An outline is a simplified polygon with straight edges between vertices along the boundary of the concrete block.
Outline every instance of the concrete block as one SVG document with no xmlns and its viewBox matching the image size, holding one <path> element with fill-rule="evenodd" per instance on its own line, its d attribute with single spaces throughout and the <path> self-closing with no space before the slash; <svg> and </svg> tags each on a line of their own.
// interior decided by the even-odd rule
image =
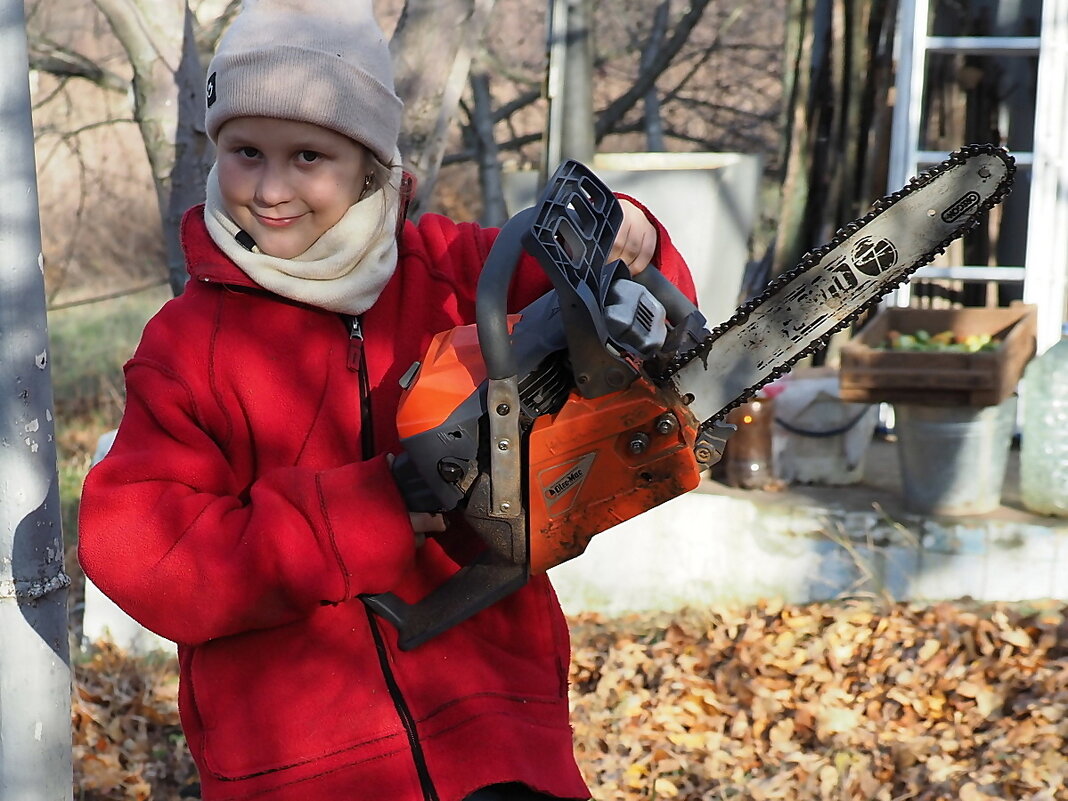
<svg viewBox="0 0 1068 801">
<path fill-rule="evenodd" d="M 1013 526 L 1001 526 L 992 530 L 989 537 L 988 566 L 984 599 L 1008 601 L 1027 600 L 1054 596 L 1054 567 L 1057 555 L 1056 535 L 1045 527 L 1017 525 Z"/>
<path fill-rule="evenodd" d="M 82 630 L 83 639 L 87 642 L 108 641 L 133 654 L 144 654 L 160 651 L 170 653 L 176 652 L 176 644 L 148 630 L 128 615 L 104 594 L 90 581 L 86 580 L 85 589 L 85 609 Z"/>
<path fill-rule="evenodd" d="M 988 551 L 987 537 L 988 528 L 980 526 L 970 526 L 953 523 L 948 524 L 940 522 L 935 518 L 926 521 L 922 527 L 921 542 L 925 551 L 944 554 L 982 556 Z"/>
<path fill-rule="evenodd" d="M 916 575 L 910 583 L 908 598 L 918 600 L 946 600 L 970 596 L 974 598 L 985 598 L 986 576 L 988 564 L 984 554 L 972 554 L 950 553 L 934 550 L 923 549 L 920 553 Z"/>
</svg>

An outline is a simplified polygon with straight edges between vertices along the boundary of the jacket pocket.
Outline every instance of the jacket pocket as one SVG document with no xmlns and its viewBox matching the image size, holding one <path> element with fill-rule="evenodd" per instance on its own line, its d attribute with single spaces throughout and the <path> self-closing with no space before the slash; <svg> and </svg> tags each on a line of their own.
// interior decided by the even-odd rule
<svg viewBox="0 0 1068 801">
<path fill-rule="evenodd" d="M 218 779 L 236 780 L 301 766 L 351 750 L 353 761 L 390 752 L 405 745 L 375 658 L 375 651 L 360 604 L 323 607 L 308 619 L 287 626 L 220 639 L 198 647 L 193 654 L 190 672 L 196 706 L 204 727 L 204 765 Z"/>
<path fill-rule="evenodd" d="M 569 642 L 566 625 L 552 589 L 544 575 L 534 578 L 523 588 L 407 653 L 393 652 L 395 672 L 413 711 L 421 720 L 441 709 L 466 700 L 481 699 L 489 704 L 495 698 L 499 709 L 511 708 L 522 709 L 533 701 L 554 705 L 566 703 Z"/>
</svg>

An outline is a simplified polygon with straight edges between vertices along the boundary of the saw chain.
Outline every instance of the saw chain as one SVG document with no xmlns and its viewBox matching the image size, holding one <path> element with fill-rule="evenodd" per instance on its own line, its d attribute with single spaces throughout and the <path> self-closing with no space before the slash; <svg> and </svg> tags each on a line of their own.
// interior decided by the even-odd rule
<svg viewBox="0 0 1068 801">
<path fill-rule="evenodd" d="M 772 280 L 759 295 L 740 306 L 732 317 L 711 329 L 702 342 L 669 360 L 654 381 L 675 383 L 681 394 L 692 396 L 692 407 L 703 432 L 715 428 L 731 410 L 753 397 L 761 387 L 785 375 L 793 364 L 825 346 L 833 334 L 843 329 L 916 271 L 944 252 L 948 245 L 977 226 L 983 214 L 1002 200 L 1011 189 L 1015 173 L 1015 159 L 1002 147 L 984 144 L 967 145 L 911 180 L 904 188 L 877 201 L 866 215 L 840 228 L 828 243 L 807 253 L 796 267 Z"/>
</svg>

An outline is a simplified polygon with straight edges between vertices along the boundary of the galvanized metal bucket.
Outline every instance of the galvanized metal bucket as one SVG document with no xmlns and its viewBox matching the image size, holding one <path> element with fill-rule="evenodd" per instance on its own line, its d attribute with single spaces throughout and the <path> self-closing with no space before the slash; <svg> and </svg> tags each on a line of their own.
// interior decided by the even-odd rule
<svg viewBox="0 0 1068 801">
<path fill-rule="evenodd" d="M 1008 456 L 1015 425 L 1016 397 L 1012 396 L 998 405 L 979 407 L 944 407 L 898 404 L 894 406 L 903 499 L 907 510 L 917 513 L 953 516 L 988 513 L 999 507 Z"/>
</svg>

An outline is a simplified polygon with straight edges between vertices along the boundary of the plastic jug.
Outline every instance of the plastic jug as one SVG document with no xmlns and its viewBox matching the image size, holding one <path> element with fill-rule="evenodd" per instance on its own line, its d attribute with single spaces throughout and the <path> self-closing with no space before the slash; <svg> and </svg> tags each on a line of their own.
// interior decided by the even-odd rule
<svg viewBox="0 0 1068 801">
<path fill-rule="evenodd" d="M 1061 340 L 1031 362 L 1026 368 L 1021 386 L 1023 410 L 1020 462 L 1020 486 L 1022 503 L 1032 512 L 1068 517 L 1068 322 L 1062 328 Z"/>
</svg>

